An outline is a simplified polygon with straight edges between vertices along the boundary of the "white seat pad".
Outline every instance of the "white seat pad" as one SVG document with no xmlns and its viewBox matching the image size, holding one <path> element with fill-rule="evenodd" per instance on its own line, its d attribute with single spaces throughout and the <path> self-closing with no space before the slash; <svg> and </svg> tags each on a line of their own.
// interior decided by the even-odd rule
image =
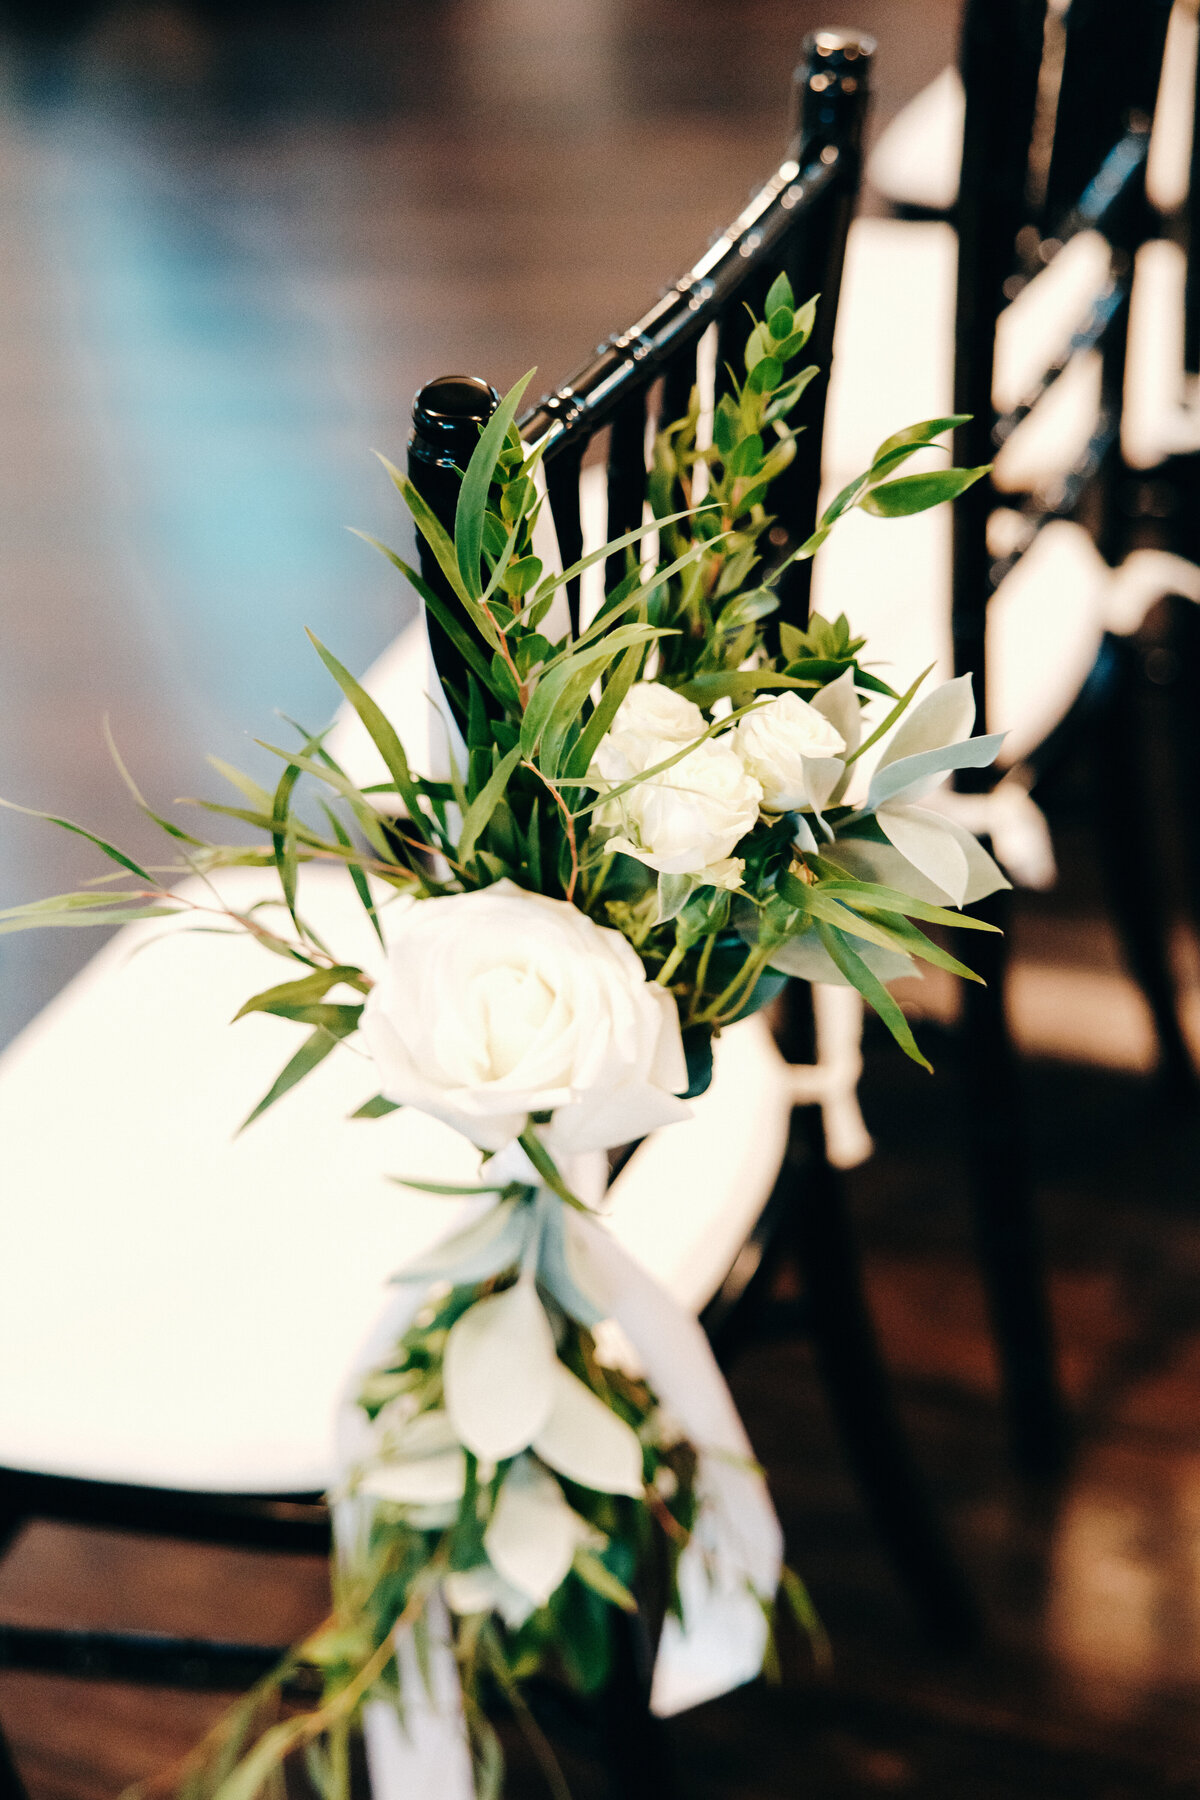
<svg viewBox="0 0 1200 1800">
<path fill-rule="evenodd" d="M 253 992 L 288 977 L 287 965 L 245 938 L 193 934 L 168 918 L 124 930 L 0 1057 L 0 1138 L 6 1150 L 0 1221 L 0 1466 L 105 1480 L 209 1491 L 282 1492 L 321 1489 L 332 1478 L 332 1420 L 347 1371 L 380 1310 L 389 1277 L 477 1206 L 396 1187 L 388 1175 L 473 1181 L 478 1155 L 451 1130 L 409 1109 L 374 1123 L 346 1117 L 377 1090 L 370 1063 L 345 1045 L 239 1138 L 238 1125 L 303 1039 L 301 1028 L 261 1014 L 229 1026 L 236 1007 Z M 686 1305 L 699 1306 L 719 1284 L 766 1198 L 782 1154 L 790 1102 L 786 1070 L 758 1018 L 728 1031 L 718 1049 L 718 1079 L 667 1148 L 652 1141 L 633 1158 L 611 1197 L 613 1231 Z M 341 871 L 303 871 L 302 908 L 341 953 L 371 959 L 371 941 L 354 893 Z M 221 892 L 240 907 L 273 890 L 263 871 L 237 870 L 220 877 Z"/>
</svg>

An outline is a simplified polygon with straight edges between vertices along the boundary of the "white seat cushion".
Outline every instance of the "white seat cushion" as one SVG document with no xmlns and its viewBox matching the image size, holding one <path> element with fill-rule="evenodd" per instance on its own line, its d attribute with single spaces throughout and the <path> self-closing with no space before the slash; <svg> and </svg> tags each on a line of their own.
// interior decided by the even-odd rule
<svg viewBox="0 0 1200 1800">
<path fill-rule="evenodd" d="M 187 933 L 169 919 L 121 932 L 0 1057 L 0 1133 L 5 1159 L 0 1229 L 0 1466 L 105 1480 L 209 1491 L 284 1492 L 323 1488 L 331 1478 L 333 1414 L 349 1367 L 381 1308 L 389 1276 L 451 1228 L 477 1202 L 440 1199 L 393 1185 L 390 1174 L 472 1181 L 478 1155 L 447 1127 L 409 1109 L 373 1123 L 346 1117 L 376 1091 L 371 1064 L 346 1045 L 237 1139 L 234 1131 L 302 1040 L 300 1028 L 263 1014 L 228 1024 L 245 997 L 287 976 L 285 965 L 248 939 Z M 652 1140 L 630 1162 L 612 1195 L 612 1230 L 688 1306 L 699 1307 L 719 1284 L 766 1198 L 782 1155 L 790 1103 L 787 1073 L 760 1018 L 728 1031 L 718 1048 L 718 1079 L 667 1147 Z M 372 944 L 351 886 L 340 871 L 305 870 L 300 887 L 305 914 L 342 952 L 370 960 Z M 240 907 L 273 888 L 263 871 L 237 870 L 220 877 L 221 892 Z"/>
</svg>

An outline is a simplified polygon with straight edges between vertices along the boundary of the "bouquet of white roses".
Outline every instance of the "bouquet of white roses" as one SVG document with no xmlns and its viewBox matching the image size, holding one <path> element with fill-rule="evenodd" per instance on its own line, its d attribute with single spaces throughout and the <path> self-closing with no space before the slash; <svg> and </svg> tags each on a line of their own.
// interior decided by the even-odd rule
<svg viewBox="0 0 1200 1800">
<path fill-rule="evenodd" d="M 777 623 L 779 574 L 761 559 L 771 482 L 795 453 L 791 416 L 815 370 L 796 367 L 813 321 L 780 277 L 701 442 L 699 403 L 657 435 L 645 524 L 563 571 L 535 554 L 540 446 L 526 447 L 513 424 L 523 383 L 500 402 L 464 472 L 452 534 L 402 472 L 389 470 L 426 543 L 436 586 L 395 557 L 437 631 L 440 711 L 449 748 L 443 777 L 414 770 L 395 723 L 323 645 L 316 648 L 383 759 L 387 781 L 359 787 L 313 733 L 284 749 L 274 792 L 229 769 L 242 804 L 203 803 L 262 832 L 262 847 L 218 845 L 152 814 L 180 848 L 179 874 L 254 863 L 277 874 L 279 909 L 230 915 L 291 965 L 291 977 L 244 1004 L 300 1024 L 308 1034 L 247 1124 L 352 1036 L 372 1060 L 376 1089 L 361 1116 L 415 1106 L 449 1123 L 482 1151 L 475 1221 L 403 1280 L 408 1297 L 388 1350 L 364 1376 L 338 1512 L 334 1618 L 210 1740 L 191 1772 L 192 1791 L 250 1800 L 290 1751 L 306 1746 L 313 1777 L 328 1795 L 346 1793 L 348 1729 L 360 1718 L 408 1717 L 436 1652 L 456 1663 L 479 1793 L 498 1792 L 501 1768 L 482 1700 L 490 1683 L 521 1707 L 521 1682 L 543 1672 L 592 1692 L 609 1676 L 612 1614 L 653 1603 L 666 1640 L 692 1631 L 707 1582 L 737 1588 L 757 1622 L 755 1667 L 763 1658 L 778 1557 L 721 1564 L 720 1532 L 709 1528 L 724 1478 L 758 1479 L 734 1422 L 723 1446 L 698 1441 L 626 1298 L 633 1276 L 597 1223 L 609 1151 L 680 1119 L 711 1077 L 713 1036 L 772 999 L 789 976 L 854 985 L 910 1055 L 923 1060 L 887 983 L 922 960 L 971 976 L 921 925 L 979 925 L 954 909 L 1004 884 L 996 865 L 969 833 L 922 800 L 953 768 L 989 763 L 999 739 L 975 737 L 969 679 L 898 695 L 867 666 L 846 619 Z M 897 517 L 952 498 L 983 471 L 896 472 L 958 421 L 939 418 L 896 433 L 790 559 L 809 557 L 851 508 Z M 0 930 L 64 922 L 110 923 L 213 904 L 184 895 L 112 846 L 92 839 L 133 880 L 11 910 Z M 304 869 L 312 863 L 344 866 L 381 946 L 375 971 L 345 960 L 305 923 Z M 577 631 L 558 621 L 563 591 L 586 567 L 624 556 L 625 574 Z M 308 1714 L 278 1717 L 278 1693 L 299 1662 L 319 1667 L 324 1695 Z M 661 1330 L 696 1360 L 698 1328 L 662 1314 Z"/>
</svg>

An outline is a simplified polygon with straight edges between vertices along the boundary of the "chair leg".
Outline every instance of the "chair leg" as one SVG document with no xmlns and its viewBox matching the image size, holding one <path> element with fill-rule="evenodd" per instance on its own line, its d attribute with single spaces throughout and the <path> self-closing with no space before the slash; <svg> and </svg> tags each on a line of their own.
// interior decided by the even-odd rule
<svg viewBox="0 0 1200 1800">
<path fill-rule="evenodd" d="M 821 1109 L 812 1106 L 797 1113 L 789 1157 L 793 1182 L 792 1237 L 804 1281 L 815 1356 L 842 1446 L 876 1530 L 901 1581 L 933 1641 L 944 1648 L 964 1649 L 978 1638 L 981 1622 L 975 1597 L 951 1549 L 939 1517 L 914 1462 L 898 1413 L 864 1292 L 859 1253 L 840 1175 L 825 1158 Z"/>
<path fill-rule="evenodd" d="M 1168 710 L 1173 777 L 1174 826 L 1179 836 L 1185 906 L 1195 934 L 1200 935 L 1200 714 L 1195 704 L 1196 683 L 1200 678 L 1200 606 L 1190 599 L 1177 598 L 1170 602 L 1169 652 L 1176 660 L 1176 670 L 1168 688 Z"/>
<path fill-rule="evenodd" d="M 0 1800 L 28 1800 L 27 1792 L 21 1780 L 2 1730 L 0 1728 Z"/>
<path fill-rule="evenodd" d="M 1066 1416 L 1058 1382 L 1055 1350 L 1042 1251 L 1026 1151 L 1023 1100 L 1005 1007 L 1006 938 L 981 932 L 971 943 L 971 963 L 986 985 L 964 983 L 962 1049 L 968 1163 L 976 1246 L 998 1356 L 1013 1459 L 1022 1473 L 1039 1478 L 1057 1474 L 1065 1462 L 1068 1444 Z M 1009 896 L 1000 893 L 971 910 L 1004 930 L 1010 918 Z"/>
<path fill-rule="evenodd" d="M 666 1725 L 650 1711 L 649 1698 L 653 1666 L 653 1647 L 640 1617 L 617 1614 L 613 1618 L 614 1646 L 613 1669 L 601 1703 L 601 1728 L 605 1766 L 613 1800 L 675 1800 L 678 1793 Z"/>
<path fill-rule="evenodd" d="M 1135 705 L 1140 663 L 1135 645 L 1126 639 L 1109 642 L 1115 668 L 1111 694 L 1097 734 L 1095 815 L 1098 849 L 1105 871 L 1110 903 L 1129 969 L 1141 989 L 1155 1021 L 1162 1084 L 1172 1096 L 1188 1099 L 1196 1095 L 1197 1081 L 1191 1056 L 1181 1028 L 1169 949 L 1169 913 L 1164 900 L 1165 884 L 1149 815 L 1151 787 L 1146 771 L 1144 746 Z"/>
</svg>

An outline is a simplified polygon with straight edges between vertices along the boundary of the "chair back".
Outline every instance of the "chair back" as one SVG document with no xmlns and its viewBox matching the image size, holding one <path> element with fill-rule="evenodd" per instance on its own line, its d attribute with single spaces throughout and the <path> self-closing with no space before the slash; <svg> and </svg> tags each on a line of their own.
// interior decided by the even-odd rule
<svg viewBox="0 0 1200 1800">
<path fill-rule="evenodd" d="M 776 519 L 767 549 L 779 561 L 810 534 L 816 519 L 825 403 L 845 245 L 860 180 L 861 148 L 873 40 L 855 31 L 823 30 L 810 34 L 794 77 L 795 129 L 783 162 L 697 263 L 630 327 L 606 340 L 586 363 L 517 422 L 527 445 L 541 445 L 549 504 L 564 568 L 580 559 L 584 538 L 580 496 L 582 460 L 592 441 L 607 430 L 607 534 L 610 539 L 637 527 L 644 515 L 648 433 L 685 415 L 693 386 L 700 380 L 702 405 L 711 407 L 700 341 L 715 329 L 717 374 L 709 384 L 719 393 L 724 364 L 739 364 L 751 324 L 746 305 L 761 308 L 772 279 L 784 270 L 798 299 L 822 295 L 810 348 L 822 374 L 807 388 L 797 456 L 771 490 Z M 445 376 L 424 386 L 414 402 L 408 466 L 414 483 L 448 529 L 452 529 L 458 481 L 498 396 L 488 383 L 475 377 Z M 802 624 L 807 619 L 810 564 L 792 565 L 780 581 L 781 617 Z M 454 652 L 429 624 L 438 669 L 456 666 Z M 441 573 L 422 546 L 422 573 L 441 592 Z M 579 582 L 567 586 L 573 626 L 579 625 Z"/>
<path fill-rule="evenodd" d="M 986 719 L 986 624 L 989 599 L 1048 522 L 1069 517 L 1085 525 L 1110 563 L 1123 553 L 1120 428 L 1134 253 L 1152 230 L 1145 195 L 1145 167 L 1171 0 L 1145 0 L 1133 20 L 1126 0 L 1073 0 L 1062 25 L 1040 0 L 966 0 L 960 60 L 967 105 L 957 218 L 959 257 L 957 285 L 955 411 L 972 417 L 956 433 L 955 460 L 970 467 L 992 461 L 1068 370 L 1089 355 L 1099 361 L 1098 404 L 1086 448 L 1043 491 L 1003 492 L 994 480 L 980 482 L 955 505 L 953 521 L 953 627 L 956 673 L 972 673 L 980 717 Z M 1002 311 L 1077 238 L 1086 231 L 1098 232 L 1108 250 L 1095 282 L 1018 401 L 1001 412 L 994 402 L 996 334 Z M 989 544 L 989 527 L 999 506 L 1016 515 L 1013 543 Z M 1052 110 L 1053 126 L 1048 159 L 1042 158 L 1040 120 Z M 963 786 L 987 787 L 994 772 L 965 771 Z"/>
</svg>

